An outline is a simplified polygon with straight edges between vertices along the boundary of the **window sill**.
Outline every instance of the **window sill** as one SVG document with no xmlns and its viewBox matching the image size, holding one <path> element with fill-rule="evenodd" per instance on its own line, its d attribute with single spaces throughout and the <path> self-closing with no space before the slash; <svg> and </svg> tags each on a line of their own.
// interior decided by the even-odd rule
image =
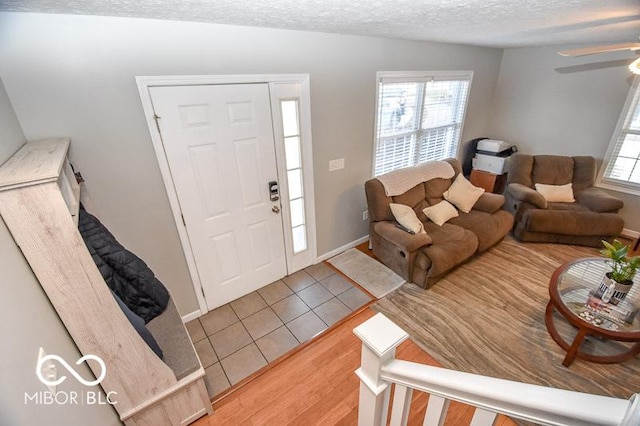
<svg viewBox="0 0 640 426">
<path fill-rule="evenodd" d="M 633 188 L 628 186 L 618 185 L 609 183 L 601 182 L 596 182 L 593 186 L 604 189 L 623 193 L 636 196 L 640 196 L 640 189 Z"/>
</svg>

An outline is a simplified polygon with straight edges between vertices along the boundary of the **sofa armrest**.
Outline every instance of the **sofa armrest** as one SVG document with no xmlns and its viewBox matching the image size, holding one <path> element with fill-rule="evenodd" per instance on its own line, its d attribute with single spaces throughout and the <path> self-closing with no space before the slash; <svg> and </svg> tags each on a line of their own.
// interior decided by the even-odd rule
<svg viewBox="0 0 640 426">
<path fill-rule="evenodd" d="M 421 247 L 432 244 L 432 238 L 427 234 L 411 234 L 397 227 L 395 222 L 385 221 L 374 222 L 373 230 L 384 239 L 392 243 L 407 253 L 411 253 L 417 250 Z"/>
<path fill-rule="evenodd" d="M 516 200 L 529 203 L 539 208 L 543 209 L 547 209 L 547 201 L 541 194 L 534 190 L 528 187 L 518 183 L 512 183 L 508 185 L 507 190 L 512 197 Z"/>
<path fill-rule="evenodd" d="M 600 189 L 591 187 L 577 193 L 576 194 L 576 201 L 588 208 L 592 211 L 600 213 L 607 212 L 616 212 L 622 208 L 624 204 L 623 200 L 611 195 Z"/>
<path fill-rule="evenodd" d="M 497 194 L 484 192 L 473 207 L 474 210 L 482 211 L 488 213 L 493 213 L 501 209 L 505 202 L 505 197 L 501 194 Z"/>
</svg>

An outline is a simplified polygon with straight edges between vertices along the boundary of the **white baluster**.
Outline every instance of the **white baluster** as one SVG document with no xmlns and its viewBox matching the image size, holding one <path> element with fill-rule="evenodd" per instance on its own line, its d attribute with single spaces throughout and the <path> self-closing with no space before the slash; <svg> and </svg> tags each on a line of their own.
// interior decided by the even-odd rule
<svg viewBox="0 0 640 426">
<path fill-rule="evenodd" d="M 446 417 L 446 413 L 449 405 L 450 400 L 444 398 L 433 394 L 432 393 L 429 397 L 427 408 L 424 419 L 423 426 L 442 426 L 444 423 Z"/>
<path fill-rule="evenodd" d="M 624 417 L 620 425 L 623 426 L 632 426 L 640 424 L 640 394 L 634 394 L 629 400 L 629 405 Z"/>
<path fill-rule="evenodd" d="M 395 384 L 394 396 L 391 415 L 390 426 L 406 426 L 410 409 L 413 391 L 413 389 L 401 385 Z"/>
<path fill-rule="evenodd" d="M 480 408 L 476 408 L 474 415 L 470 424 L 470 426 L 491 426 L 494 424 L 497 414 L 497 413 L 485 410 Z"/>
<path fill-rule="evenodd" d="M 359 426 L 380 426 L 386 423 L 390 384 L 380 377 L 380 370 L 382 366 L 395 358 L 395 350 L 397 346 L 409 337 L 407 333 L 388 319 L 383 314 L 379 313 L 354 329 L 354 334 L 359 337 L 363 344 L 362 349 L 361 367 L 356 372 L 361 381 L 359 401 L 358 422 Z"/>
</svg>

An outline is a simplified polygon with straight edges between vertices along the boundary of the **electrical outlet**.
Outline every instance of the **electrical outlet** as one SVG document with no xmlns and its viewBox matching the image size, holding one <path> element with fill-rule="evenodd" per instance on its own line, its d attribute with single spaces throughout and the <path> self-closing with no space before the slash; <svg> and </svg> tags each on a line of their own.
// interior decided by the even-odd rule
<svg viewBox="0 0 640 426">
<path fill-rule="evenodd" d="M 369 218 L 369 214 L 368 210 L 364 210 L 366 211 L 363 211 L 362 215 L 362 219 L 363 221 L 367 221 Z"/>
<path fill-rule="evenodd" d="M 42 375 L 46 380 L 51 382 L 57 380 L 58 376 L 57 368 L 53 360 L 49 359 L 41 363 L 39 361 L 47 355 L 41 346 L 38 353 L 38 365 L 40 366 Z M 52 394 L 56 395 L 56 385 L 46 385 Z"/>
</svg>

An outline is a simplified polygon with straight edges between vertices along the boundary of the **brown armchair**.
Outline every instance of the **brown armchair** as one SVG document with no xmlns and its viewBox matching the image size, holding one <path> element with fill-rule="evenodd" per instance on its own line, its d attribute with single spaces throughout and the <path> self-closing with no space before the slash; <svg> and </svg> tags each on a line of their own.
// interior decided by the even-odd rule
<svg viewBox="0 0 640 426">
<path fill-rule="evenodd" d="M 594 158 L 586 156 L 568 157 L 564 156 L 515 154 L 511 159 L 506 195 L 507 201 L 506 208 L 514 214 L 515 222 L 513 233 L 519 241 L 561 243 L 600 247 L 603 239 L 610 240 L 620 234 L 624 226 L 624 221 L 617 213 L 623 206 L 623 201 L 593 186 L 595 180 L 596 166 Z M 535 183 L 553 185 L 563 185 L 571 183 L 575 202 L 548 202 L 535 188 Z"/>
</svg>

